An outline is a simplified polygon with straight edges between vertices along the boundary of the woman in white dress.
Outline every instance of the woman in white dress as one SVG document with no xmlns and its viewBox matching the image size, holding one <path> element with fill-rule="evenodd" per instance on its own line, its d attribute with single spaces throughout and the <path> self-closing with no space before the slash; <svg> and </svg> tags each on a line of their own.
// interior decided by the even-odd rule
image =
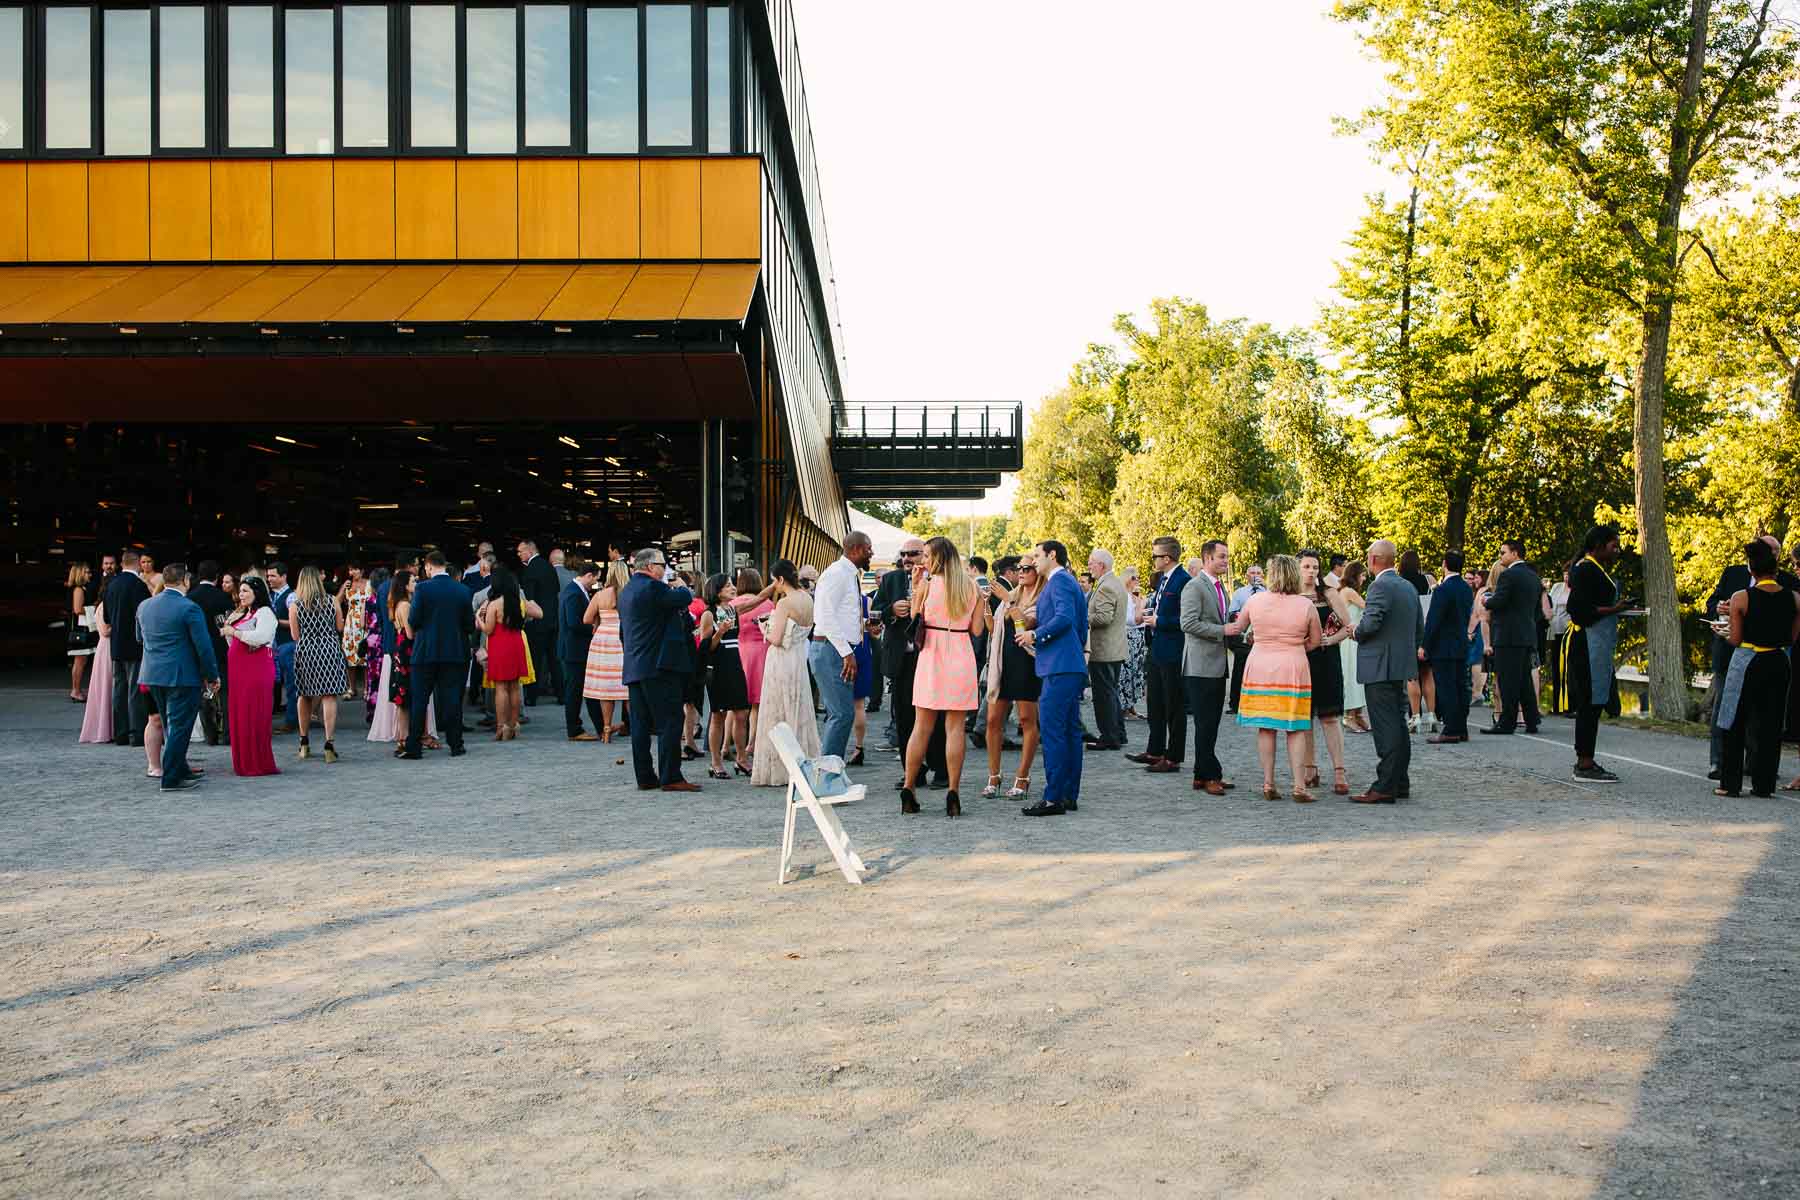
<svg viewBox="0 0 1800 1200">
<path fill-rule="evenodd" d="M 821 742 L 813 707 L 808 658 L 808 646 L 814 619 L 813 597 L 803 589 L 793 562 L 781 559 L 772 566 L 775 608 L 768 617 L 767 646 L 751 779 L 752 786 L 787 786 L 788 773 L 771 741 L 772 729 L 784 722 L 791 728 L 802 754 L 811 758 L 821 753 Z"/>
<path fill-rule="evenodd" d="M 1357 644 L 1354 640 L 1345 640 L 1339 644 L 1343 659 L 1344 689 L 1344 714 L 1342 724 L 1346 731 L 1366 734 L 1371 731 L 1365 716 L 1366 695 L 1364 687 L 1356 678 Z M 1341 567 L 1339 592 L 1348 610 L 1347 623 L 1353 630 L 1360 621 L 1365 604 L 1362 594 L 1367 568 L 1361 561 L 1352 561 Z"/>
</svg>

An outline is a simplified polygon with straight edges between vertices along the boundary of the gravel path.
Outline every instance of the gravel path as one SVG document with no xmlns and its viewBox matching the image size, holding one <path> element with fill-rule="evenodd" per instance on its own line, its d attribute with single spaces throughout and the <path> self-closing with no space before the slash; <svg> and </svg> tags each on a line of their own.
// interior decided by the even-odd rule
<svg viewBox="0 0 1800 1200">
<path fill-rule="evenodd" d="M 721 783 L 690 799 L 637 794 L 619 748 L 565 743 L 550 708 L 510 746 L 475 739 L 469 758 L 406 764 L 348 737 L 342 764 L 292 762 L 293 739 L 278 739 L 281 778 L 236 781 L 223 751 L 198 751 L 214 775 L 200 790 L 164 800 L 142 776 L 141 751 L 75 745 L 80 711 L 48 690 L 8 687 L 0 704 L 0 1195 L 759 1196 L 763 1195 L 1800 1196 L 1800 805 L 1710 797 L 1703 742 L 1607 727 L 1601 737 L 1622 787 L 1570 783 L 1567 722 L 1547 721 L 1544 740 L 1478 738 L 1463 748 L 1416 747 L 1415 800 L 1390 809 L 1255 800 L 1251 741 L 1229 728 L 1223 754 L 1240 788 L 1221 801 L 1093 755 L 1081 813 L 1037 822 L 975 795 L 984 767 L 971 760 L 965 819 L 898 814 L 889 763 L 864 771 L 875 798 L 842 811 L 873 876 L 862 889 L 843 882 L 810 828 L 800 837 L 800 879 L 774 887 L 781 794 Z M 1352 737 L 1353 783 L 1368 782 L 1373 747 Z"/>
</svg>

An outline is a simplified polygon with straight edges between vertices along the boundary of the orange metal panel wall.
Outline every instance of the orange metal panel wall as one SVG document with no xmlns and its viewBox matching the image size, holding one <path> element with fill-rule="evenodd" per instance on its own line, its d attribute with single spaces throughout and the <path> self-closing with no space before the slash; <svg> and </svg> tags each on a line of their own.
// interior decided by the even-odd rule
<svg viewBox="0 0 1800 1200">
<path fill-rule="evenodd" d="M 0 262 L 91 262 L 553 260 L 760 260 L 762 165 L 754 158 L 553 159 L 343 159 L 247 159 L 0 163 Z"/>
</svg>

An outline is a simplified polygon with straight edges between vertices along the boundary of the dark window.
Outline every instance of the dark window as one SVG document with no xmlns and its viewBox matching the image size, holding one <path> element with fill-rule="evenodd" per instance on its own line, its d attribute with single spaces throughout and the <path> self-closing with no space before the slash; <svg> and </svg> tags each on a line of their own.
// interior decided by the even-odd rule
<svg viewBox="0 0 1800 1200">
<path fill-rule="evenodd" d="M 453 5 L 413 4 L 409 6 L 410 145 L 415 148 L 449 149 L 457 146 L 456 63 L 456 11 Z"/>
<path fill-rule="evenodd" d="M 646 141 L 648 146 L 680 148 L 694 145 L 694 9 L 686 4 L 648 4 L 645 9 L 645 57 Z"/>
<path fill-rule="evenodd" d="M 572 145 L 572 31 L 570 7 L 562 4 L 535 4 L 525 5 L 523 63 L 525 86 L 525 145 L 539 147 L 567 147 Z"/>
<path fill-rule="evenodd" d="M 92 12 L 89 7 L 52 7 L 44 13 L 44 148 L 88 150 L 93 146 L 92 101 Z"/>
<path fill-rule="evenodd" d="M 590 6 L 587 12 L 587 150 L 592 153 L 635 153 L 639 148 L 639 37 L 639 12 L 636 7 L 626 8 Z"/>
<path fill-rule="evenodd" d="M 733 150 L 732 127 L 733 92 L 732 85 L 733 64 L 730 11 L 728 7 L 716 5 L 707 9 L 707 95 L 708 129 L 707 149 L 713 153 L 728 153 Z"/>
<path fill-rule="evenodd" d="M 287 155 L 331 154 L 335 148 L 334 13 L 329 9 L 290 8 L 285 12 L 284 41 L 284 134 Z"/>
<path fill-rule="evenodd" d="M 274 119 L 274 7 L 265 5 L 232 5 L 227 8 L 226 42 L 227 144 L 228 148 L 265 149 L 275 146 Z"/>
<path fill-rule="evenodd" d="M 389 146 L 389 14 L 387 5 L 344 5 L 342 11 L 342 145 L 347 149 L 383 149 Z"/>
<path fill-rule="evenodd" d="M 23 9 L 16 7 L 0 7 L 0 151 L 23 150 L 25 129 L 24 106 L 24 30 Z"/>
<path fill-rule="evenodd" d="M 204 9 L 196 6 L 162 6 L 157 14 L 158 149 L 202 150 L 206 148 L 207 58 L 206 22 Z"/>
<path fill-rule="evenodd" d="M 518 149 L 517 110 L 518 69 L 517 64 L 517 11 L 512 8 L 470 8 L 466 10 L 466 57 L 467 151 L 472 154 L 512 154 Z"/>
<path fill-rule="evenodd" d="M 109 155 L 149 155 L 151 147 L 150 97 L 151 89 L 150 52 L 150 12 L 146 9 L 107 10 L 103 14 L 103 114 L 102 153 Z"/>
</svg>

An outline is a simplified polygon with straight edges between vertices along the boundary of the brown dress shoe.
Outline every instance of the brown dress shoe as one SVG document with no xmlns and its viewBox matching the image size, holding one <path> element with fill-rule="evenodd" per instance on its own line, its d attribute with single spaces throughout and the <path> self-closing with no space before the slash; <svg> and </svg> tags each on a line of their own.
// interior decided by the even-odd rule
<svg viewBox="0 0 1800 1200">
<path fill-rule="evenodd" d="M 593 733 L 585 732 L 573 735 L 569 735 L 568 740 L 574 742 L 596 742 L 600 740 L 599 736 Z"/>
<path fill-rule="evenodd" d="M 686 793 L 690 792 L 697 793 L 703 790 L 700 785 L 684 780 L 664 785 L 660 788 L 664 792 L 681 792 Z"/>
<path fill-rule="evenodd" d="M 1162 758 L 1148 765 L 1145 770 L 1150 773 L 1174 773 L 1180 768 L 1178 764 L 1166 758 Z"/>
<path fill-rule="evenodd" d="M 1427 744 L 1437 745 L 1442 744 L 1459 744 L 1468 740 L 1460 735 L 1440 735 L 1432 735 L 1426 739 Z"/>
<path fill-rule="evenodd" d="M 1392 796 L 1371 790 L 1352 797 L 1350 802 L 1360 804 L 1394 804 L 1397 800 Z"/>
<path fill-rule="evenodd" d="M 1216 780 L 1195 780 L 1193 785 L 1195 790 L 1214 796 L 1223 796 L 1226 790 L 1223 784 Z"/>
</svg>

